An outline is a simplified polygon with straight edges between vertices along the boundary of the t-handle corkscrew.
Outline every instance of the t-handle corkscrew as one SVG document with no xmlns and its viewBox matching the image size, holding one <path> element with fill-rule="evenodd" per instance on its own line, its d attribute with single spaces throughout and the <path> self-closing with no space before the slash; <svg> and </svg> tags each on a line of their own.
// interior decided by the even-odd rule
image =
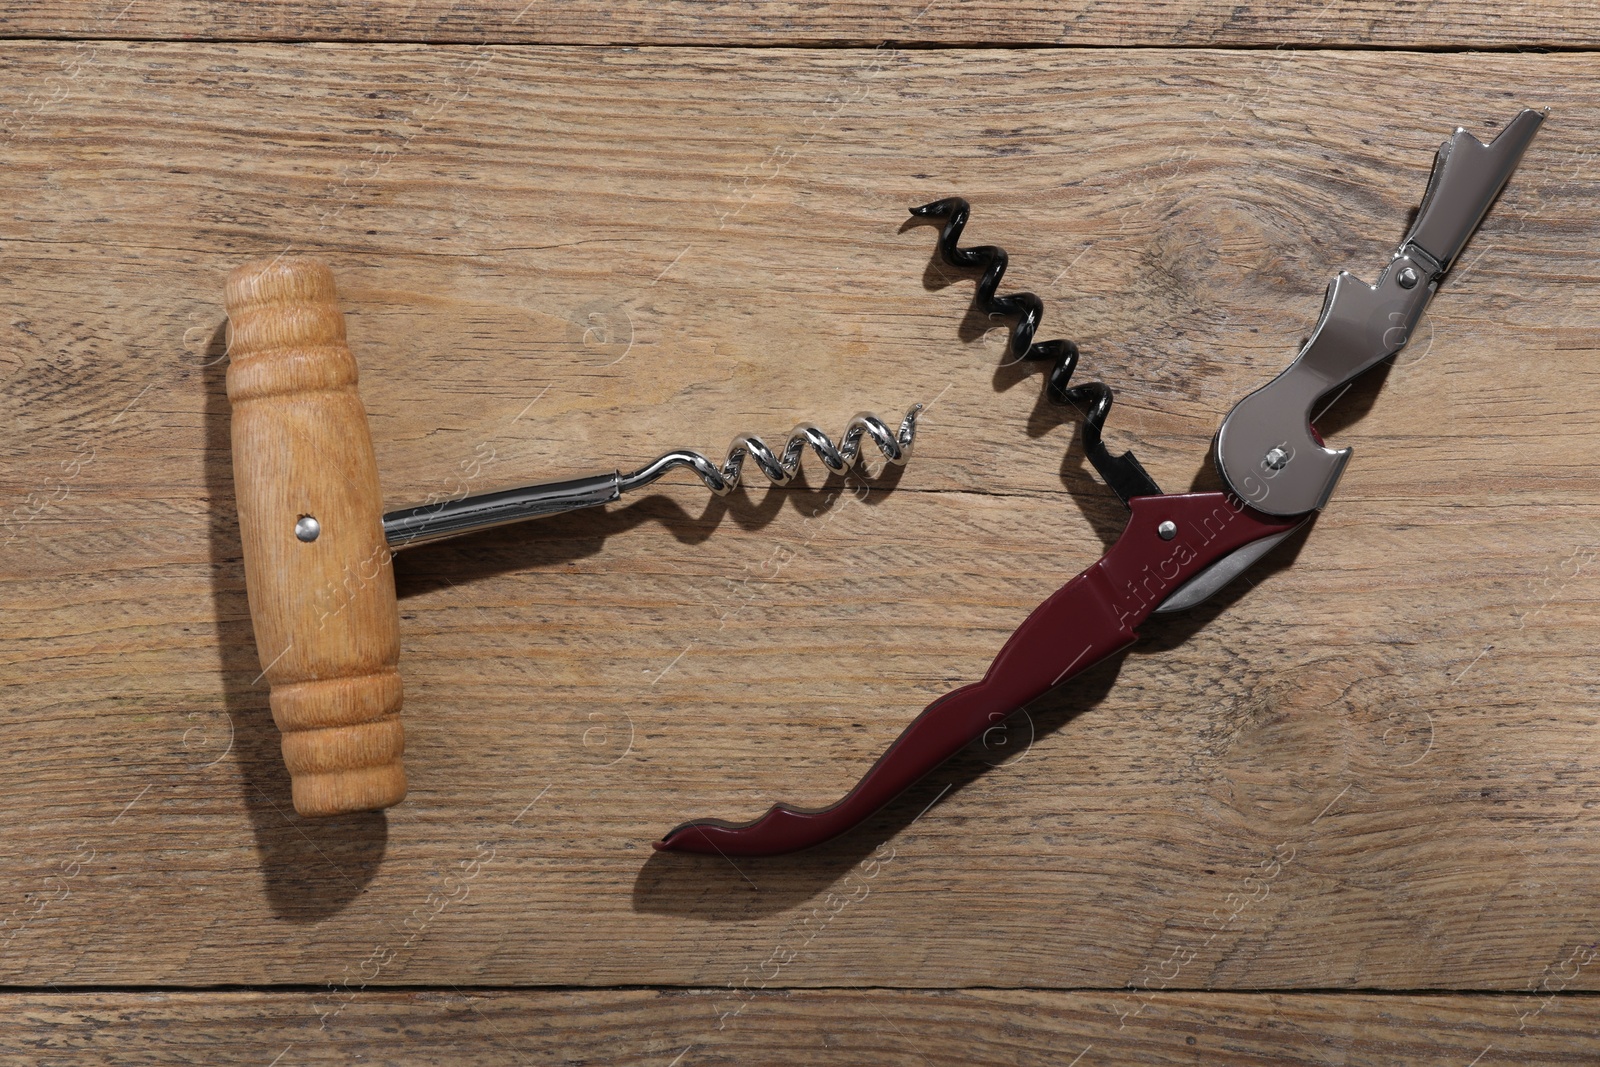
<svg viewBox="0 0 1600 1067">
<path fill-rule="evenodd" d="M 376 461 L 331 270 L 313 258 L 283 257 L 239 267 L 229 278 L 225 296 L 231 331 L 227 378 L 237 501 L 250 610 L 274 718 L 281 731 L 295 808 L 302 815 L 319 816 L 386 808 L 405 797 L 398 613 L 390 557 L 399 548 L 534 517 L 605 504 L 678 468 L 691 468 L 712 492 L 724 496 L 737 486 L 747 459 L 778 486 L 790 483 L 808 446 L 832 474 L 843 474 L 863 460 L 862 445 L 870 440 L 889 464 L 903 465 L 911 456 L 920 405 L 910 409 L 896 433 L 872 414 L 856 415 L 837 444 L 813 425 L 796 427 L 779 453 L 753 435 L 737 437 L 721 467 L 696 451 L 672 451 L 626 475 L 620 471 L 423 504 L 382 515 Z"/>
</svg>

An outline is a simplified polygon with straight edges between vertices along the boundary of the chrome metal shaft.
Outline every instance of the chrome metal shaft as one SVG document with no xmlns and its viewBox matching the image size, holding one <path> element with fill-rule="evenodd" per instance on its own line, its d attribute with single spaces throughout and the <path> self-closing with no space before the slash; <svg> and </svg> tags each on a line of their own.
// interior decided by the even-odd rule
<svg viewBox="0 0 1600 1067">
<path fill-rule="evenodd" d="M 525 520 L 603 504 L 619 499 L 621 474 L 615 471 L 609 473 L 538 484 L 431 503 L 395 511 L 383 516 L 384 535 L 391 548 L 401 548 Z"/>
</svg>

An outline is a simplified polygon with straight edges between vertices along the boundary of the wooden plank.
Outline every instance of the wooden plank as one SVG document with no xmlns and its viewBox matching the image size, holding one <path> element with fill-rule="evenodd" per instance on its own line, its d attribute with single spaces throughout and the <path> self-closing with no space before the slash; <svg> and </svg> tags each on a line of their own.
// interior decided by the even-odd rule
<svg viewBox="0 0 1600 1067">
<path fill-rule="evenodd" d="M 18 0 L 0 18 L 0 35 L 19 38 L 337 41 L 618 45 L 846 45 L 872 47 L 885 43 L 958 47 L 1049 45 L 1077 47 L 1360 47 L 1412 50 L 1450 48 L 1479 50 L 1542 47 L 1590 48 L 1600 36 L 1600 16 L 1592 4 L 1571 0 L 1542 4 L 1452 0 L 1420 6 L 1361 0 L 1344 3 L 1195 0 L 1157 4 L 1132 0 L 1100 0 L 1048 5 L 1012 0 L 954 4 L 914 0 L 896 3 L 781 0 L 684 0 L 534 4 L 527 0 L 423 1 L 404 4 L 375 0 L 329 5 L 303 0 L 255 4 L 209 0 Z M 1386 82 L 1403 67 L 1384 72 Z"/>
<path fill-rule="evenodd" d="M 4 78 L 42 94 L 6 133 L 0 287 L 5 303 L 0 620 L 2 977 L 15 984 L 592 985 L 1247 988 L 1529 989 L 1596 940 L 1594 703 L 1596 379 L 1592 130 L 1599 105 L 1589 56 L 1415 56 L 1409 74 L 1432 94 L 1347 94 L 1387 77 L 1384 56 L 1341 53 L 907 51 L 874 69 L 850 53 L 142 44 L 12 46 Z M 1485 132 L 1521 103 L 1554 105 L 1554 116 L 1400 366 L 1356 392 L 1332 432 L 1358 452 L 1333 504 L 1303 543 L 1200 612 L 1154 624 L 1136 652 L 1035 708 L 1004 751 L 963 757 L 842 843 L 799 857 L 734 865 L 651 853 L 648 842 L 682 819 L 833 800 L 929 699 L 976 674 L 1027 609 L 1098 554 L 1120 517 L 1030 373 L 996 372 L 1002 335 L 966 321 L 973 285 L 930 265 L 932 230 L 900 227 L 906 205 L 959 190 L 977 204 L 971 237 L 1012 251 L 1012 284 L 1045 297 L 1047 336 L 1075 336 L 1091 375 L 1120 390 L 1108 433 L 1171 488 L 1192 483 L 1221 414 L 1292 355 L 1337 267 L 1371 276 L 1402 232 L 1440 138 L 1458 121 Z M 715 502 L 679 481 L 630 505 L 403 554 L 399 564 L 411 799 L 387 815 L 318 823 L 293 819 L 244 602 L 222 388 L 221 280 L 241 260 L 290 247 L 327 256 L 341 279 L 388 505 L 521 479 L 570 475 L 811 417 L 835 433 L 855 410 L 932 403 L 918 457 L 889 492 L 821 484 Z"/>
<path fill-rule="evenodd" d="M 997 1063 L 1024 1065 L 1195 1064 L 1370 1067 L 1503 1067 L 1510 1064 L 1590 1064 L 1600 1046 L 1600 1004 L 1592 997 L 1164 993 L 1145 1005 L 1127 995 L 1004 989 L 938 993 L 875 989 L 808 991 L 731 998 L 726 990 L 474 991 L 367 993 L 343 1006 L 320 994 L 261 992 L 9 994 L 0 999 L 0 1063 L 55 1067 L 82 1063 L 231 1065 L 348 1063 L 354 1053 L 373 1062 L 511 1064 L 705 1065 L 762 1063 L 915 1065 Z"/>
</svg>

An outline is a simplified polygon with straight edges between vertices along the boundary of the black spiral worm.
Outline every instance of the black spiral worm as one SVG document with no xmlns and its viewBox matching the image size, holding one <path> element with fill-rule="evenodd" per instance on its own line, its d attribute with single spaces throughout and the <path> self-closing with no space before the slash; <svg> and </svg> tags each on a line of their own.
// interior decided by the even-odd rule
<svg viewBox="0 0 1600 1067">
<path fill-rule="evenodd" d="M 1053 362 L 1048 375 L 1048 390 L 1052 399 L 1059 404 L 1072 404 L 1079 398 L 1073 396 L 1070 381 L 1078 363 L 1079 349 L 1073 341 L 1061 339 L 1033 342 L 1044 312 L 1042 300 L 1030 291 L 998 296 L 997 291 L 1007 269 L 1009 258 L 1004 249 L 990 245 L 960 248 L 958 242 L 970 217 L 970 205 L 964 198 L 952 197 L 910 209 L 912 216 L 945 220 L 939 239 L 939 252 L 946 263 L 957 268 L 982 268 L 984 272 L 976 286 L 976 299 L 980 308 L 988 314 L 1013 318 L 1007 351 L 1013 359 Z"/>
<path fill-rule="evenodd" d="M 970 216 L 970 203 L 961 197 L 951 197 L 909 209 L 914 217 L 944 220 L 938 246 L 942 259 L 950 266 L 966 269 L 980 268 L 984 271 L 977 284 L 975 299 L 980 309 L 991 315 L 1012 318 L 1007 352 L 1014 359 L 1052 363 L 1047 378 L 1047 393 L 1054 402 L 1084 410 L 1083 438 L 1086 456 L 1125 503 L 1136 496 L 1159 494 L 1160 490 L 1130 451 L 1118 457 L 1111 456 L 1102 442 L 1102 431 L 1113 402 L 1113 391 L 1101 381 L 1070 385 L 1080 353 L 1075 342 L 1063 339 L 1033 341 L 1043 315 L 1043 301 L 1031 291 L 1001 295 L 997 292 L 1010 260 L 1003 248 L 991 245 L 962 248 L 958 243 Z"/>
</svg>

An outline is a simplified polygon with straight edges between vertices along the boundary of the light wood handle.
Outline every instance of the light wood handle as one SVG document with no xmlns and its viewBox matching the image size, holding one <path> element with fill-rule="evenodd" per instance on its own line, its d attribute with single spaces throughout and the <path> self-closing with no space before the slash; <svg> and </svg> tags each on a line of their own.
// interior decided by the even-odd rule
<svg viewBox="0 0 1600 1067">
<path fill-rule="evenodd" d="M 224 297 L 231 328 L 227 390 L 232 409 L 233 461 L 249 603 L 258 649 L 292 785 L 294 807 L 306 817 L 388 808 L 405 797 L 398 616 L 390 556 L 382 531 L 380 490 L 373 447 L 331 270 L 315 258 L 282 257 L 241 266 L 229 276 Z M 320 530 L 308 541 L 310 521 Z"/>
</svg>

